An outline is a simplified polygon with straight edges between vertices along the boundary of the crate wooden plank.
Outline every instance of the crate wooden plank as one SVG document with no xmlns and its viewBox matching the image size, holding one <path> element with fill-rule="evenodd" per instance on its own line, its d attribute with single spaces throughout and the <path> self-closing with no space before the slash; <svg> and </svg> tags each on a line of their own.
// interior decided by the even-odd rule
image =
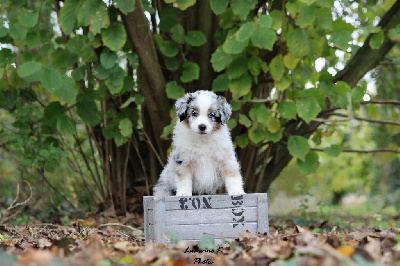
<svg viewBox="0 0 400 266">
<path fill-rule="evenodd" d="M 257 224 L 255 221 L 251 223 L 246 223 L 245 226 L 240 226 L 232 227 L 236 224 L 232 223 L 220 224 L 214 224 L 211 226 L 208 224 L 179 225 L 172 225 L 166 226 L 167 233 L 172 233 L 176 235 L 182 239 L 194 239 L 201 240 L 204 236 L 209 235 L 221 238 L 225 238 L 231 240 L 238 237 L 240 232 L 245 230 L 249 230 L 251 232 L 256 232 L 257 228 Z"/>
<path fill-rule="evenodd" d="M 257 232 L 268 232 L 269 227 L 268 214 L 268 201 L 267 194 L 262 194 L 260 193 L 257 200 L 258 201 L 257 210 L 257 223 L 258 227 L 257 228 Z"/>
<path fill-rule="evenodd" d="M 212 235 L 217 239 L 216 243 L 221 243 L 223 238 L 232 239 L 237 238 L 241 231 L 248 230 L 254 234 L 258 232 L 268 232 L 268 205 L 267 194 L 258 194 L 232 195 L 203 195 L 186 197 L 174 196 L 159 199 L 154 197 L 144 197 L 144 212 L 145 232 L 146 242 L 151 241 L 167 242 L 161 234 L 171 233 L 184 240 L 193 241 L 199 241 L 206 235 Z"/>
<path fill-rule="evenodd" d="M 195 217 L 196 223 L 203 224 L 227 223 L 232 222 L 232 218 L 236 216 L 231 212 L 236 209 L 229 208 L 224 209 L 208 209 L 188 210 L 184 211 L 180 210 L 170 210 L 166 211 L 166 225 L 181 224 L 192 224 Z M 237 211 L 239 214 L 243 209 L 243 214 L 246 218 L 246 222 L 258 222 L 258 207 L 248 207 Z"/>
<path fill-rule="evenodd" d="M 203 195 L 201 196 L 192 196 L 188 197 L 174 196 L 167 197 L 165 200 L 166 208 L 167 210 L 200 209 L 218 209 L 229 208 L 233 206 L 232 201 L 232 195 Z M 245 194 L 238 197 L 242 197 L 242 206 L 247 207 L 257 207 L 257 194 Z"/>
</svg>

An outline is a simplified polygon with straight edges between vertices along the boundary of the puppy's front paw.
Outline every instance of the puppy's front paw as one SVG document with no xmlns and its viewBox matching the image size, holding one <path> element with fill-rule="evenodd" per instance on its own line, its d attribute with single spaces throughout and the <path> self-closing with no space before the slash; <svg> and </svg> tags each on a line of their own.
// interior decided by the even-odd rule
<svg viewBox="0 0 400 266">
<path fill-rule="evenodd" d="M 176 195 L 177 196 L 192 196 L 192 192 L 186 189 L 178 189 Z"/>
</svg>

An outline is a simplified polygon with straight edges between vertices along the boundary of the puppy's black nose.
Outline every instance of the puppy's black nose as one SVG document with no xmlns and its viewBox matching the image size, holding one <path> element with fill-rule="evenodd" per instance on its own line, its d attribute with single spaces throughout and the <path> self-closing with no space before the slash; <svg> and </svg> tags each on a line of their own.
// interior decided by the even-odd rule
<svg viewBox="0 0 400 266">
<path fill-rule="evenodd" d="M 206 126 L 205 124 L 200 124 L 198 127 L 200 131 L 205 131 L 207 127 Z"/>
</svg>

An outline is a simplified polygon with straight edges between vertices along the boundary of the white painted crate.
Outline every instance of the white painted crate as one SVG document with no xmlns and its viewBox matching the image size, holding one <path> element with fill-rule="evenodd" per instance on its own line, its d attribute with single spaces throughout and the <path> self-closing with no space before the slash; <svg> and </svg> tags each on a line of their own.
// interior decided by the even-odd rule
<svg viewBox="0 0 400 266">
<path fill-rule="evenodd" d="M 145 196 L 143 200 L 144 204 L 144 221 L 145 237 L 146 243 L 149 241 L 162 242 L 166 243 L 166 239 L 161 234 L 171 233 L 184 240 L 195 241 L 199 241 L 206 235 L 210 235 L 214 237 L 217 243 L 221 243 L 223 239 L 233 240 L 239 236 L 239 232 L 247 230 L 254 234 L 258 232 L 268 232 L 268 202 L 266 193 L 254 193 L 256 194 L 232 195 L 206 195 L 182 197 L 180 196 L 173 196 L 162 198 L 158 198 L 151 196 Z"/>
</svg>

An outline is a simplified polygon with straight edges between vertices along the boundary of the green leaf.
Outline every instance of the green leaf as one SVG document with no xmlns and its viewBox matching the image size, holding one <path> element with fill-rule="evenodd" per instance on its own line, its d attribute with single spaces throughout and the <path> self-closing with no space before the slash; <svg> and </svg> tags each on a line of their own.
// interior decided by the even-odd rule
<svg viewBox="0 0 400 266">
<path fill-rule="evenodd" d="M 18 75 L 22 78 L 30 76 L 37 72 L 41 70 L 42 66 L 41 63 L 35 61 L 31 61 L 23 64 L 19 67 L 17 71 Z"/>
<path fill-rule="evenodd" d="M 180 78 L 181 81 L 185 83 L 187 83 L 191 81 L 196 80 L 199 78 L 200 70 L 199 66 L 196 63 L 192 62 L 186 62 L 183 64 L 183 68 L 182 75 Z"/>
<path fill-rule="evenodd" d="M 329 156 L 334 157 L 338 157 L 342 151 L 341 147 L 342 146 L 334 144 L 336 145 L 331 145 L 331 146 L 324 149 L 324 152 Z"/>
<path fill-rule="evenodd" d="M 213 250 L 218 250 L 218 248 L 214 242 L 214 237 L 210 236 L 204 236 L 201 240 L 198 246 L 200 249 Z"/>
<path fill-rule="evenodd" d="M 292 79 L 290 75 L 283 75 L 283 76 L 279 81 L 275 81 L 274 83 L 276 87 L 277 88 L 281 91 L 283 91 L 289 88 L 292 83 Z"/>
<path fill-rule="evenodd" d="M 185 37 L 185 42 L 192 46 L 199 46 L 203 45 L 207 41 L 206 37 L 203 32 L 199 31 L 188 31 L 186 36 Z"/>
<path fill-rule="evenodd" d="M 179 59 L 176 57 L 165 57 L 164 59 L 165 67 L 169 70 L 170 70 L 174 71 L 179 69 Z"/>
<path fill-rule="evenodd" d="M 210 3 L 212 11 L 217 15 L 219 15 L 223 13 L 226 9 L 227 6 L 229 2 L 229 0 L 210 0 Z"/>
<path fill-rule="evenodd" d="M 389 36 L 390 40 L 391 40 L 395 42 L 400 42 L 400 24 L 397 24 L 396 27 L 389 30 Z"/>
<path fill-rule="evenodd" d="M 92 125 L 90 126 L 95 126 L 100 123 L 100 117 L 98 109 L 96 103 L 93 101 L 85 98 L 81 101 L 77 103 L 77 112 L 79 116 L 86 123 Z"/>
<path fill-rule="evenodd" d="M 279 109 L 279 114 L 280 114 L 282 118 L 291 119 L 295 119 L 297 114 L 297 110 L 296 103 L 292 101 L 288 100 L 284 100 L 279 103 L 278 111 Z"/>
<path fill-rule="evenodd" d="M 249 112 L 249 115 L 252 120 L 255 121 L 259 122 L 262 126 L 266 127 L 271 118 L 272 117 L 271 112 L 263 103 L 258 103 L 253 105 Z"/>
<path fill-rule="evenodd" d="M 175 99 L 175 100 L 183 96 L 184 96 L 185 92 L 184 88 L 176 83 L 176 81 L 169 81 L 166 85 L 166 89 L 167 97 L 171 99 Z"/>
<path fill-rule="evenodd" d="M 19 40 L 21 41 L 25 39 L 26 37 L 27 32 L 27 28 L 26 28 L 19 23 L 15 21 L 14 21 L 9 24 L 9 35 L 15 40 Z"/>
<path fill-rule="evenodd" d="M 271 118 L 267 124 L 267 128 L 269 132 L 274 133 L 278 132 L 278 131 L 280 128 L 280 123 L 279 119 L 273 118 Z"/>
<path fill-rule="evenodd" d="M 37 11 L 35 12 L 31 10 L 24 10 L 19 13 L 18 18 L 19 22 L 24 26 L 28 28 L 32 28 L 33 27 L 37 24 L 39 16 L 39 14 Z"/>
<path fill-rule="evenodd" d="M 237 33 L 237 40 L 241 42 L 246 41 L 251 37 L 255 29 L 256 29 L 255 24 L 255 23 L 251 21 L 243 24 L 239 29 Z"/>
<path fill-rule="evenodd" d="M 76 133 L 76 125 L 75 121 L 71 118 L 64 114 L 65 115 L 61 115 L 57 118 L 57 122 L 56 126 L 58 130 L 62 133 L 72 135 Z"/>
<path fill-rule="evenodd" d="M 227 8 L 219 17 L 219 25 L 222 29 L 226 30 L 230 28 L 232 28 L 235 18 L 235 16 L 231 8 Z"/>
<path fill-rule="evenodd" d="M 165 56 L 169 57 L 173 57 L 177 55 L 179 50 L 178 51 L 178 47 L 171 41 L 162 41 L 160 45 L 160 50 Z"/>
<path fill-rule="evenodd" d="M 271 28 L 272 26 L 273 20 L 271 16 L 265 15 L 260 15 L 259 18 L 259 26 L 265 28 Z"/>
<path fill-rule="evenodd" d="M 250 12 L 250 11 L 254 9 L 257 3 L 257 0 L 231 0 L 231 1 L 230 5 L 234 13 L 234 14 L 238 15 L 241 20 L 245 20 Z"/>
<path fill-rule="evenodd" d="M 257 27 L 251 37 L 251 40 L 254 46 L 272 51 L 273 47 L 274 44 L 277 39 L 275 32 L 272 29 L 260 27 Z"/>
<path fill-rule="evenodd" d="M 61 9 L 59 14 L 58 21 L 63 32 L 67 35 L 71 34 L 73 30 L 75 23 L 75 21 L 77 10 L 79 6 L 80 1 L 78 0 L 65 0 L 64 5 Z"/>
<path fill-rule="evenodd" d="M 232 60 L 232 56 L 224 52 L 223 48 L 221 46 L 219 47 L 218 47 L 212 55 L 211 59 L 211 63 L 215 71 L 219 72 L 226 68 L 231 62 Z"/>
<path fill-rule="evenodd" d="M 5 37 L 8 33 L 8 29 L 4 27 L 3 22 L 2 18 L 1 20 L 0 18 L 0 38 Z"/>
<path fill-rule="evenodd" d="M 139 59 L 137 54 L 135 53 L 127 53 L 126 55 L 133 69 L 137 69 L 139 66 Z"/>
<path fill-rule="evenodd" d="M 290 69 L 288 70 L 294 70 L 297 65 L 300 59 L 293 54 L 291 53 L 287 53 L 283 58 L 283 62 L 286 68 Z"/>
<path fill-rule="evenodd" d="M 236 79 L 230 80 L 229 83 L 229 87 L 232 93 L 233 98 L 236 99 L 237 99 L 248 94 L 251 90 L 252 80 L 251 76 L 247 73 L 245 73 L 245 74 Z"/>
<path fill-rule="evenodd" d="M 123 69 L 117 65 L 116 65 L 114 69 L 112 71 L 109 77 L 106 79 L 105 84 L 109 90 L 112 95 L 119 93 L 123 89 L 124 83 L 124 79 L 125 75 Z"/>
<path fill-rule="evenodd" d="M 316 19 L 316 22 L 318 26 L 325 29 L 330 30 L 332 29 L 332 13 L 330 9 L 328 8 L 320 8 L 318 11 L 318 15 Z"/>
<path fill-rule="evenodd" d="M 118 132 L 114 137 L 114 141 L 118 148 L 119 147 L 123 145 L 123 144 L 127 142 L 128 138 L 127 140 L 127 137 L 122 136 L 122 134 Z"/>
<path fill-rule="evenodd" d="M 289 51 L 293 54 L 298 57 L 302 57 L 307 55 L 310 51 L 310 42 L 309 38 L 307 34 L 304 30 L 300 29 L 290 29 L 287 35 L 287 44 Z"/>
<path fill-rule="evenodd" d="M 239 77 L 248 71 L 248 62 L 247 58 L 243 56 L 240 56 L 236 58 L 230 65 L 228 73 L 228 78 L 230 79 L 234 79 Z"/>
<path fill-rule="evenodd" d="M 251 124 L 252 124 L 250 120 L 247 116 L 243 114 L 239 114 L 239 123 L 243 125 L 248 128 L 250 128 Z"/>
<path fill-rule="evenodd" d="M 67 49 L 72 53 L 78 54 L 82 49 L 83 45 L 87 42 L 86 36 L 78 35 L 77 35 L 70 38 L 67 44 Z"/>
<path fill-rule="evenodd" d="M 55 89 L 55 95 L 60 99 L 68 103 L 68 104 L 72 104 L 75 103 L 76 95 L 77 97 L 78 92 L 75 86 L 75 80 L 70 77 L 64 74 L 62 77 L 62 85 L 58 88 Z"/>
<path fill-rule="evenodd" d="M 313 4 L 316 0 L 300 0 L 298 1 L 304 4 L 309 5 Z"/>
<path fill-rule="evenodd" d="M 274 143 L 276 143 L 281 140 L 283 136 L 283 131 L 281 127 L 277 132 L 273 133 L 267 130 L 268 131 L 265 131 L 264 141 L 266 142 L 271 141 Z"/>
<path fill-rule="evenodd" d="M 298 99 L 297 110 L 298 115 L 308 124 L 313 118 L 317 117 L 317 116 L 321 110 L 321 108 L 318 103 L 317 99 L 314 97 L 309 97 L 305 98 L 302 98 Z"/>
<path fill-rule="evenodd" d="M 91 19 L 90 30 L 93 34 L 97 34 L 101 32 L 101 29 L 106 28 L 110 25 L 110 21 L 106 7 L 102 7 L 104 6 L 102 4 L 97 10 L 95 14 Z"/>
<path fill-rule="evenodd" d="M 345 51 L 349 46 L 349 42 L 353 40 L 351 34 L 351 32 L 344 30 L 339 30 L 341 31 L 336 31 L 332 33 L 331 32 L 331 37 L 329 41 L 331 42 L 337 47 Z"/>
<path fill-rule="evenodd" d="M 243 148 L 247 147 L 249 139 L 248 138 L 247 134 L 243 134 L 236 136 L 235 141 L 235 142 L 239 147 L 243 149 Z"/>
<path fill-rule="evenodd" d="M 126 37 L 127 37 L 125 29 L 123 25 L 121 24 L 112 24 L 107 28 L 102 30 L 102 37 L 103 43 L 113 51 L 117 52 L 118 51 L 122 48 L 126 41 Z"/>
<path fill-rule="evenodd" d="M 256 144 L 257 144 L 265 140 L 266 134 L 264 130 L 261 127 L 253 125 L 249 130 L 248 133 L 248 137 L 249 135 L 250 140 Z"/>
<path fill-rule="evenodd" d="M 291 135 L 290 137 L 289 135 L 288 147 L 289 153 L 294 157 L 298 158 L 303 159 L 310 150 L 310 147 L 308 143 L 307 139 L 302 136 L 297 136 Z"/>
<path fill-rule="evenodd" d="M 120 121 L 118 125 L 118 126 L 120 130 L 121 135 L 125 137 L 130 137 L 132 135 L 133 131 L 133 125 L 131 121 L 127 118 L 125 118 L 121 120 Z"/>
<path fill-rule="evenodd" d="M 351 92 L 351 88 L 350 87 L 347 83 L 342 81 L 338 81 L 335 85 L 333 89 L 333 92 L 337 95 L 346 95 L 347 93 Z"/>
<path fill-rule="evenodd" d="M 181 44 L 183 44 L 185 41 L 185 36 L 184 29 L 182 25 L 178 23 L 170 29 L 170 31 L 172 35 L 172 39 Z"/>
<path fill-rule="evenodd" d="M 272 19 L 273 20 L 272 29 L 276 31 L 282 27 L 282 11 L 280 10 L 273 10 L 269 15 Z"/>
<path fill-rule="evenodd" d="M 41 76 L 41 82 L 44 88 L 48 91 L 54 93 L 55 91 L 56 90 L 60 88 L 62 84 L 62 78 L 60 73 L 57 69 L 52 67 L 44 68 Z"/>
<path fill-rule="evenodd" d="M 116 133 L 117 132 L 114 132 L 112 125 L 107 125 L 107 126 L 102 128 L 102 132 L 104 137 L 105 137 L 105 139 L 109 140 L 115 137 Z"/>
<path fill-rule="evenodd" d="M 380 31 L 374 34 L 370 40 L 369 44 L 372 49 L 379 49 L 383 42 L 384 38 L 384 34 L 382 30 L 380 30 Z"/>
<path fill-rule="evenodd" d="M 229 83 L 228 74 L 226 73 L 222 73 L 224 74 L 221 74 L 216 78 L 213 80 L 212 85 L 212 90 L 215 92 L 220 92 L 227 91 L 229 88 Z"/>
<path fill-rule="evenodd" d="M 10 64 L 14 61 L 15 55 L 16 54 L 13 54 L 11 49 L 6 48 L 2 48 L 0 51 L 0 66 L 4 66 L 5 65 Z M 27 65 L 25 71 L 30 69 L 32 67 Z M 41 66 L 40 67 L 41 69 Z"/>
<path fill-rule="evenodd" d="M 224 43 L 223 45 L 223 49 L 225 53 L 230 54 L 236 54 L 240 53 L 246 48 L 248 44 L 248 40 L 242 42 L 237 39 L 237 33 L 235 34 L 233 34 L 226 38 Z"/>
<path fill-rule="evenodd" d="M 84 1 L 77 12 L 78 27 L 79 26 L 88 26 L 90 23 L 93 16 L 95 15 L 99 5 L 100 7 L 101 5 L 98 0 L 87 0 L 89 1 Z"/>
<path fill-rule="evenodd" d="M 115 0 L 116 3 L 119 10 L 126 15 L 127 14 L 134 11 L 135 7 L 135 1 L 133 0 Z"/>
<path fill-rule="evenodd" d="M 283 62 L 283 58 L 281 54 L 279 54 L 272 59 L 270 64 L 269 67 L 271 75 L 272 76 L 274 80 L 280 80 L 285 72 L 285 70 Z"/>
<path fill-rule="evenodd" d="M 258 56 L 252 56 L 252 57 L 248 59 L 248 68 L 250 72 L 253 76 L 255 78 L 255 82 L 257 83 L 256 79 L 260 73 L 261 68 L 262 64 L 267 64 L 261 60 Z"/>
<path fill-rule="evenodd" d="M 75 54 L 71 54 L 68 50 L 64 49 L 57 49 L 53 55 L 53 64 L 58 68 L 65 69 L 73 66 L 78 60 L 78 56 Z"/>
<path fill-rule="evenodd" d="M 304 28 L 313 23 L 316 17 L 317 13 L 316 7 L 307 5 L 302 5 L 299 11 L 299 13 L 296 19 L 296 24 L 302 28 Z"/>
<path fill-rule="evenodd" d="M 55 101 L 57 102 L 52 102 L 48 104 L 44 110 L 43 117 L 43 123 L 44 125 L 53 126 L 55 127 L 59 116 L 63 115 L 65 112 L 65 108 L 59 103 L 61 102 Z"/>
<path fill-rule="evenodd" d="M 100 61 L 102 66 L 106 69 L 110 69 L 116 64 L 118 57 L 116 53 L 106 48 L 105 48 L 100 55 Z"/>
<path fill-rule="evenodd" d="M 306 156 L 304 161 L 297 159 L 297 165 L 303 173 L 309 174 L 315 171 L 319 163 L 318 162 L 319 157 L 317 153 L 313 151 L 310 151 Z"/>
<path fill-rule="evenodd" d="M 176 3 L 180 10 L 185 10 L 191 6 L 193 6 L 196 2 L 196 0 L 176 0 Z"/>
</svg>

